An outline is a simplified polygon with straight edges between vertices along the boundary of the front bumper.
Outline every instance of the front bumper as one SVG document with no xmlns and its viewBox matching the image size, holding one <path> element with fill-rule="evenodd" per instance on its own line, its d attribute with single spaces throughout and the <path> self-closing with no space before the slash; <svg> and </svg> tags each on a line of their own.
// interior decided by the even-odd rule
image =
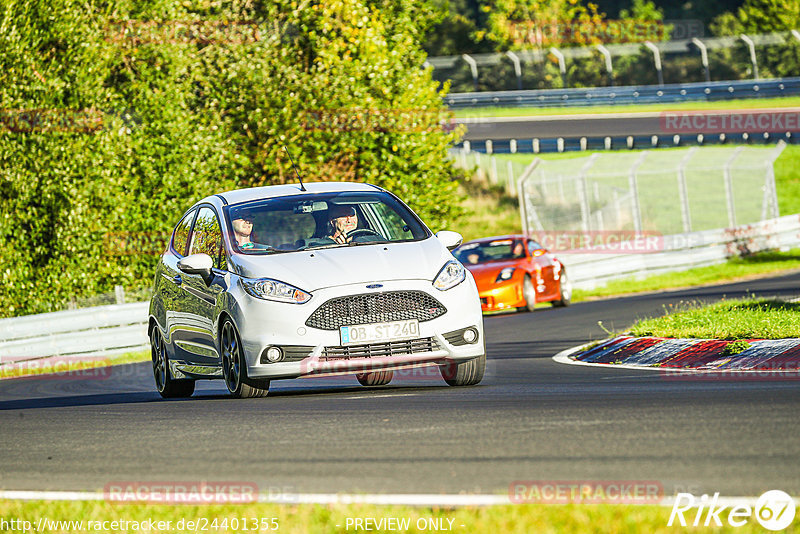
<svg viewBox="0 0 800 534">
<path fill-rule="evenodd" d="M 490 288 L 481 290 L 479 294 L 481 305 L 482 312 L 505 311 L 515 309 L 526 305 L 523 290 L 522 280 L 517 280 L 514 278 L 500 284 L 493 284 Z"/>
<path fill-rule="evenodd" d="M 468 360 L 485 354 L 483 325 L 477 290 L 469 274 L 465 281 L 448 291 L 438 291 L 427 281 L 411 280 L 382 282 L 381 292 L 405 291 L 423 291 L 437 299 L 448 310 L 442 316 L 419 322 L 419 341 L 430 339 L 423 352 L 399 353 L 405 350 L 390 347 L 382 352 L 389 354 L 375 357 L 365 356 L 358 346 L 350 346 L 356 355 L 342 354 L 339 331 L 314 328 L 306 325 L 307 318 L 322 304 L 333 298 L 368 293 L 364 283 L 317 290 L 308 303 L 300 305 L 279 303 L 255 298 L 242 292 L 236 300 L 241 304 L 237 308 L 234 321 L 239 329 L 247 363 L 248 376 L 257 379 L 293 378 L 325 374 L 365 372 L 435 364 L 439 365 Z M 298 353 L 296 349 L 293 357 L 296 361 L 267 362 L 262 356 L 270 346 L 304 348 Z M 478 337 L 475 343 L 464 343 L 453 339 L 452 333 L 470 327 L 477 331 Z M 307 357 L 298 360 L 307 349 Z"/>
</svg>

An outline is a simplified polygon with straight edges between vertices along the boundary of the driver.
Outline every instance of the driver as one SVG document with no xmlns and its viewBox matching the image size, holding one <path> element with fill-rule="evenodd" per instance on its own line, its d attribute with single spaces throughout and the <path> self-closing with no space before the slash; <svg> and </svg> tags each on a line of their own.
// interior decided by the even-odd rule
<svg viewBox="0 0 800 534">
<path fill-rule="evenodd" d="M 328 237 L 337 243 L 342 244 L 348 244 L 353 238 L 347 235 L 358 227 L 358 218 L 354 206 L 338 205 L 332 205 L 329 210 Z"/>
</svg>

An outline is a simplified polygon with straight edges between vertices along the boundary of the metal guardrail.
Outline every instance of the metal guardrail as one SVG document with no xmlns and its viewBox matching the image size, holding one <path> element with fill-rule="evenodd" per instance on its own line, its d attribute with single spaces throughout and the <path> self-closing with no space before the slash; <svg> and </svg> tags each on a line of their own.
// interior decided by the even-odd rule
<svg viewBox="0 0 800 534">
<path fill-rule="evenodd" d="M 144 350 L 149 346 L 147 334 L 148 302 L 139 302 L 33 315 L 14 318 L 0 319 L 0 364 L 24 361 L 54 356 L 66 356 L 77 359 Z"/>
<path fill-rule="evenodd" d="M 795 214 L 729 229 L 719 229 L 664 237 L 663 250 L 646 253 L 630 254 L 621 253 L 611 254 L 596 253 L 572 254 L 555 252 L 567 268 L 574 287 L 581 289 L 591 289 L 617 279 L 647 276 L 722 263 L 738 252 L 739 247 L 745 247 L 750 253 L 768 250 L 793 248 L 800 246 L 800 215 Z M 624 250 L 624 243 L 620 243 L 620 249 Z"/>
<path fill-rule="evenodd" d="M 467 93 L 451 93 L 445 97 L 444 102 L 452 109 L 463 109 L 475 107 L 500 106 L 551 107 L 613 105 L 628 104 L 673 103 L 692 101 L 715 101 L 748 98 L 770 98 L 796 95 L 800 94 L 800 76 L 768 80 L 753 80 L 687 83 L 662 85 L 579 88 L 536 90 L 483 92 Z"/>
</svg>

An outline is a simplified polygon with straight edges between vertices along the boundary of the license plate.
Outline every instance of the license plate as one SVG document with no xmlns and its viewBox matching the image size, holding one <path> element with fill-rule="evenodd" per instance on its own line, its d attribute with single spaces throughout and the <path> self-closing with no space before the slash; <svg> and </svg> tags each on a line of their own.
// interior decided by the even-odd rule
<svg viewBox="0 0 800 534">
<path fill-rule="evenodd" d="M 416 319 L 411 320 L 348 326 L 344 326 L 340 327 L 340 335 L 341 345 L 364 344 L 378 342 L 387 342 L 410 339 L 419 337 L 419 325 Z"/>
</svg>

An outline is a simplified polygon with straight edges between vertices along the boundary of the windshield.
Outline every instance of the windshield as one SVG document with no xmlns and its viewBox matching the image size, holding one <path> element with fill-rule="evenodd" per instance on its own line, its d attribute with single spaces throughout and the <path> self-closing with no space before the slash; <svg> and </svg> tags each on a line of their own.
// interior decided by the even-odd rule
<svg viewBox="0 0 800 534">
<path fill-rule="evenodd" d="M 391 194 L 376 192 L 352 192 L 299 195 L 252 201 L 227 207 L 226 214 L 232 239 L 231 247 L 234 251 L 246 254 L 265 254 L 347 246 L 414 241 L 429 237 L 429 232 L 416 216 Z"/>
<path fill-rule="evenodd" d="M 465 265 L 484 263 L 492 261 L 514 259 L 525 257 L 524 246 L 522 240 L 516 239 L 504 239 L 500 240 L 477 242 L 464 244 L 453 252 L 454 256 Z"/>
</svg>

